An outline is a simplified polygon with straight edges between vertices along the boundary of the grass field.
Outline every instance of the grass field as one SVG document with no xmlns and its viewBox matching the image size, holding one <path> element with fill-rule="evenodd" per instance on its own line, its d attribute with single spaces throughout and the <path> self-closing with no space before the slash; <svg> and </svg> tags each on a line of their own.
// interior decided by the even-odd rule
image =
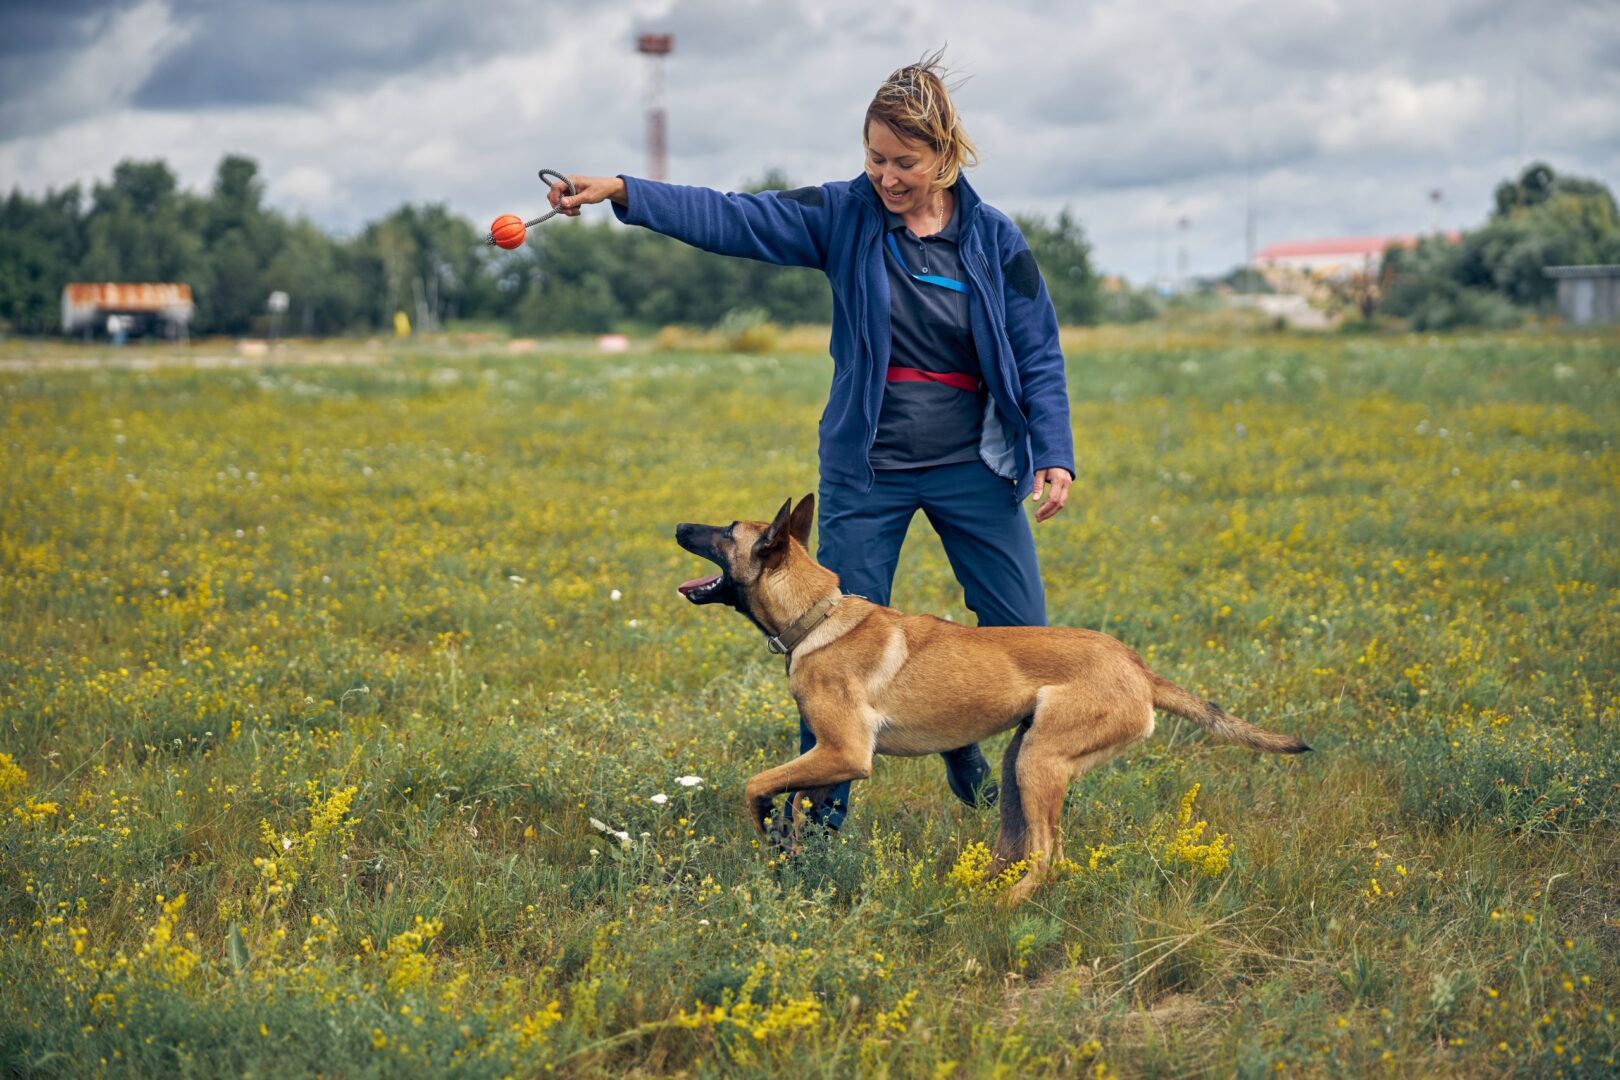
<svg viewBox="0 0 1620 1080">
<path fill-rule="evenodd" d="M 1620 335 L 1326 339 L 1146 331 L 1076 332 L 1068 340 L 1080 474 L 1069 509 L 1037 531 L 1053 621 L 1104 629 L 1136 648 L 1160 671 L 1269 729 L 1302 735 L 1317 752 L 1289 761 L 1218 747 L 1167 715 L 1153 741 L 1074 788 L 1064 817 L 1071 866 L 1010 916 L 980 870 L 997 822 L 950 797 L 939 760 L 880 759 L 845 828 L 785 865 L 756 844 L 740 804 L 745 777 L 793 754 L 797 721 L 779 664 L 740 615 L 683 603 L 673 586 L 704 568 L 672 542 L 674 523 L 764 516 L 814 486 L 814 434 L 829 367 L 819 356 L 382 349 L 380 363 L 207 370 L 11 370 L 0 377 L 0 1062 L 13 1075 L 690 1075 L 694 1076 L 1615 1075 L 1620 999 Z M 894 594 L 903 608 L 969 619 L 936 540 L 919 519 Z"/>
</svg>

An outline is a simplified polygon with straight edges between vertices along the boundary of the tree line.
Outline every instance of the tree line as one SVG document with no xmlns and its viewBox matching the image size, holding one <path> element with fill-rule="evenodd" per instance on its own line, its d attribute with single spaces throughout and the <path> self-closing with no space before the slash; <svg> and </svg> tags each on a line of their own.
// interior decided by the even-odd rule
<svg viewBox="0 0 1620 1080">
<path fill-rule="evenodd" d="M 182 282 L 191 286 L 196 307 L 193 334 L 262 335 L 269 329 L 268 295 L 283 290 L 290 300 L 280 332 L 308 336 L 337 335 L 388 328 L 399 309 L 430 331 L 452 320 L 500 322 L 523 334 L 650 329 L 673 323 L 709 328 L 738 315 L 785 324 L 828 322 L 832 299 L 824 276 L 814 271 L 714 256 L 645 230 L 621 228 L 605 220 L 556 219 L 532 231 L 526 246 L 510 253 L 481 244 L 484 230 L 440 205 L 403 205 L 349 237 L 332 236 L 309 221 L 266 206 L 258 164 L 246 156 L 223 157 L 207 193 L 184 192 L 164 161 L 124 161 L 87 193 L 77 184 L 36 197 L 14 190 L 0 205 L 0 328 L 29 335 L 58 330 L 62 288 L 69 282 Z M 1080 223 L 1066 212 L 1053 220 L 1021 219 L 1064 323 L 1094 323 L 1103 309 L 1088 242 Z M 748 191 L 793 186 L 773 171 Z"/>
<path fill-rule="evenodd" d="M 69 282 L 182 282 L 191 286 L 196 308 L 191 330 L 199 334 L 262 335 L 271 328 L 266 302 L 273 290 L 291 298 L 279 332 L 312 337 L 372 332 L 389 326 L 401 309 L 428 331 L 454 320 L 500 324 L 520 333 L 639 331 L 675 324 L 709 328 L 728 320 L 825 324 L 831 317 L 831 293 L 821 273 L 711 255 L 645 230 L 621 228 L 606 220 L 556 219 L 534 230 L 525 246 L 510 253 L 481 244 L 484 230 L 440 205 L 403 205 L 350 236 L 336 236 L 264 204 L 264 185 L 256 161 L 232 154 L 221 159 L 208 192 L 184 192 L 166 162 L 122 161 L 107 181 L 29 195 L 15 189 L 0 204 L 0 330 L 32 335 L 59 329 L 61 289 Z M 1498 186 L 1487 221 L 1455 240 L 1437 236 L 1387 253 L 1379 283 L 1355 299 L 1362 307 L 1419 329 L 1509 325 L 1554 307 L 1555 284 L 1541 272 L 1548 265 L 1620 263 L 1620 219 L 1612 193 L 1599 181 L 1562 175 L 1539 161 Z M 1082 224 L 1066 210 L 1053 218 L 1019 217 L 1064 324 L 1151 318 L 1164 306 L 1146 292 L 1102 290 Z M 745 190 L 791 188 L 789 179 L 773 171 Z"/>
</svg>

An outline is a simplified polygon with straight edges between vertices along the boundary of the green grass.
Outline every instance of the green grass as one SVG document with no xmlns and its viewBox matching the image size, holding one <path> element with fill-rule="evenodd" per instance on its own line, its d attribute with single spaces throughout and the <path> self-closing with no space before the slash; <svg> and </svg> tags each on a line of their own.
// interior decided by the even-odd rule
<svg viewBox="0 0 1620 1080">
<path fill-rule="evenodd" d="M 755 843 L 740 801 L 746 777 L 793 754 L 797 719 L 779 664 L 740 615 L 685 605 L 673 586 L 702 567 L 673 543 L 674 523 L 763 516 L 814 487 L 814 434 L 830 366 L 816 355 L 500 353 L 412 346 L 345 366 L 10 371 L 0 376 L 0 1067 L 25 1077 L 92 1074 L 847 1075 L 1614 1075 L 1620 913 L 1620 497 L 1620 339 L 1613 334 L 1394 338 L 1162 333 L 1151 327 L 1070 334 L 1071 390 L 1081 474 L 1066 512 L 1036 529 L 1053 621 L 1113 632 L 1164 673 L 1264 727 L 1302 735 L 1317 752 L 1287 761 L 1214 746 L 1168 715 L 1151 743 L 1076 785 L 1065 813 L 1069 870 L 1011 915 L 971 869 L 996 820 L 955 803 L 937 760 L 880 759 L 845 828 L 785 865 Z M 919 520 L 899 568 L 897 605 L 969 620 L 938 543 Z M 1220 834 L 1230 859 L 1184 856 Z"/>
</svg>

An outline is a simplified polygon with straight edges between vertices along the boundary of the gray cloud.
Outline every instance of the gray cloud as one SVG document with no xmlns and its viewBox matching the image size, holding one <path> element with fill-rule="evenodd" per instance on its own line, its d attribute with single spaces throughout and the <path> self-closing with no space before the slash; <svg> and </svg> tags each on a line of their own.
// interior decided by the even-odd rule
<svg viewBox="0 0 1620 1080">
<path fill-rule="evenodd" d="M 473 7 L 420 0 L 279 0 L 271 5 L 253 0 L 186 0 L 175 5 L 176 15 L 189 32 L 186 41 L 163 59 L 133 97 L 137 108 L 191 110 L 236 105 L 258 105 L 308 101 L 325 90 L 364 88 L 387 76 L 429 72 L 514 51 L 533 43 L 530 36 L 557 32 L 539 20 L 523 18 L 523 5 L 483 4 Z"/>
<path fill-rule="evenodd" d="M 990 8 L 963 0 L 743 0 L 640 0 L 590 5 L 509 1 L 475 7 L 438 0 L 293 0 L 273 5 L 195 0 L 66 1 L 40 12 L 0 7 L 0 177 L 31 190 L 105 176 L 121 157 L 167 157 L 188 185 L 203 187 L 224 152 L 246 152 L 261 160 L 271 200 L 334 228 L 354 228 L 404 199 L 444 202 L 478 220 L 534 204 L 540 164 L 578 172 L 643 171 L 642 66 L 632 47 L 637 30 L 673 31 L 677 50 L 667 63 L 673 178 L 730 189 L 777 166 L 801 182 L 852 176 L 860 169 L 859 120 L 875 84 L 894 67 L 948 41 L 950 64 L 967 77 L 956 99 L 985 156 L 974 182 L 992 202 L 1012 212 L 1074 209 L 1094 239 L 1101 265 L 1141 278 L 1166 265 L 1174 221 L 1185 215 L 1194 270 L 1222 270 L 1243 258 L 1247 191 L 1254 190 L 1260 240 L 1421 229 L 1436 223 L 1427 191 L 1445 190 L 1440 225 L 1481 221 L 1494 185 L 1526 157 L 1615 183 L 1620 164 L 1620 19 L 1611 0 L 1526 4 L 1501 0 L 1313 0 L 1234 0 L 1211 4 L 1102 0 L 1072 5 L 1013 0 Z"/>
<path fill-rule="evenodd" d="M 17 104 L 31 98 L 41 86 L 52 81 L 52 73 L 62 65 L 65 58 L 81 50 L 85 42 L 99 36 L 124 4 L 110 4 L 100 0 L 67 0 L 54 4 L 0 3 L 0 137 L 21 132 L 27 126 Z"/>
<path fill-rule="evenodd" d="M 105 22 L 116 9 L 130 6 L 129 2 L 111 3 L 106 0 L 61 0 L 48 4 L 12 1 L 0 4 L 0 56 L 31 55 L 65 49 L 81 44 L 88 33 L 93 33 L 96 25 Z"/>
</svg>

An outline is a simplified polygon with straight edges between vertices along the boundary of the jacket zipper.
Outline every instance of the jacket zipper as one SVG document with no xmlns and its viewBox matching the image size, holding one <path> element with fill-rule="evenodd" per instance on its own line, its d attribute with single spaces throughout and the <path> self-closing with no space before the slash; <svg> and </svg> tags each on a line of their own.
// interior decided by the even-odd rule
<svg viewBox="0 0 1620 1080">
<path fill-rule="evenodd" d="M 990 301 L 988 294 L 992 276 L 988 259 L 981 246 L 974 250 L 981 267 L 984 279 L 985 303 L 986 320 L 995 339 L 992 344 L 996 357 L 997 367 L 1002 367 L 1001 358 L 1002 352 L 1000 344 L 1006 337 L 998 315 L 998 306 Z M 1028 420 L 1021 405 L 1015 399 L 1012 403 L 1025 430 L 1024 440 L 1028 440 Z M 1013 503 L 1018 506 L 1021 502 L 1017 492 L 1018 483 L 1016 478 L 1009 481 L 1012 492 Z M 1000 373 L 1003 387 L 1008 385 L 1007 373 L 1004 368 Z"/>
<path fill-rule="evenodd" d="M 859 293 L 858 307 L 861 333 L 866 353 L 876 371 L 878 360 L 875 350 L 875 341 L 872 336 L 868 308 L 868 284 L 864 265 L 856 276 Z M 866 425 L 867 441 L 863 457 L 868 473 L 868 489 L 875 483 L 875 471 L 870 462 L 870 452 L 876 438 L 878 419 L 871 414 L 869 386 L 863 384 L 860 388 L 863 415 Z M 869 257 L 862 255 L 863 262 L 870 262 Z"/>
</svg>

